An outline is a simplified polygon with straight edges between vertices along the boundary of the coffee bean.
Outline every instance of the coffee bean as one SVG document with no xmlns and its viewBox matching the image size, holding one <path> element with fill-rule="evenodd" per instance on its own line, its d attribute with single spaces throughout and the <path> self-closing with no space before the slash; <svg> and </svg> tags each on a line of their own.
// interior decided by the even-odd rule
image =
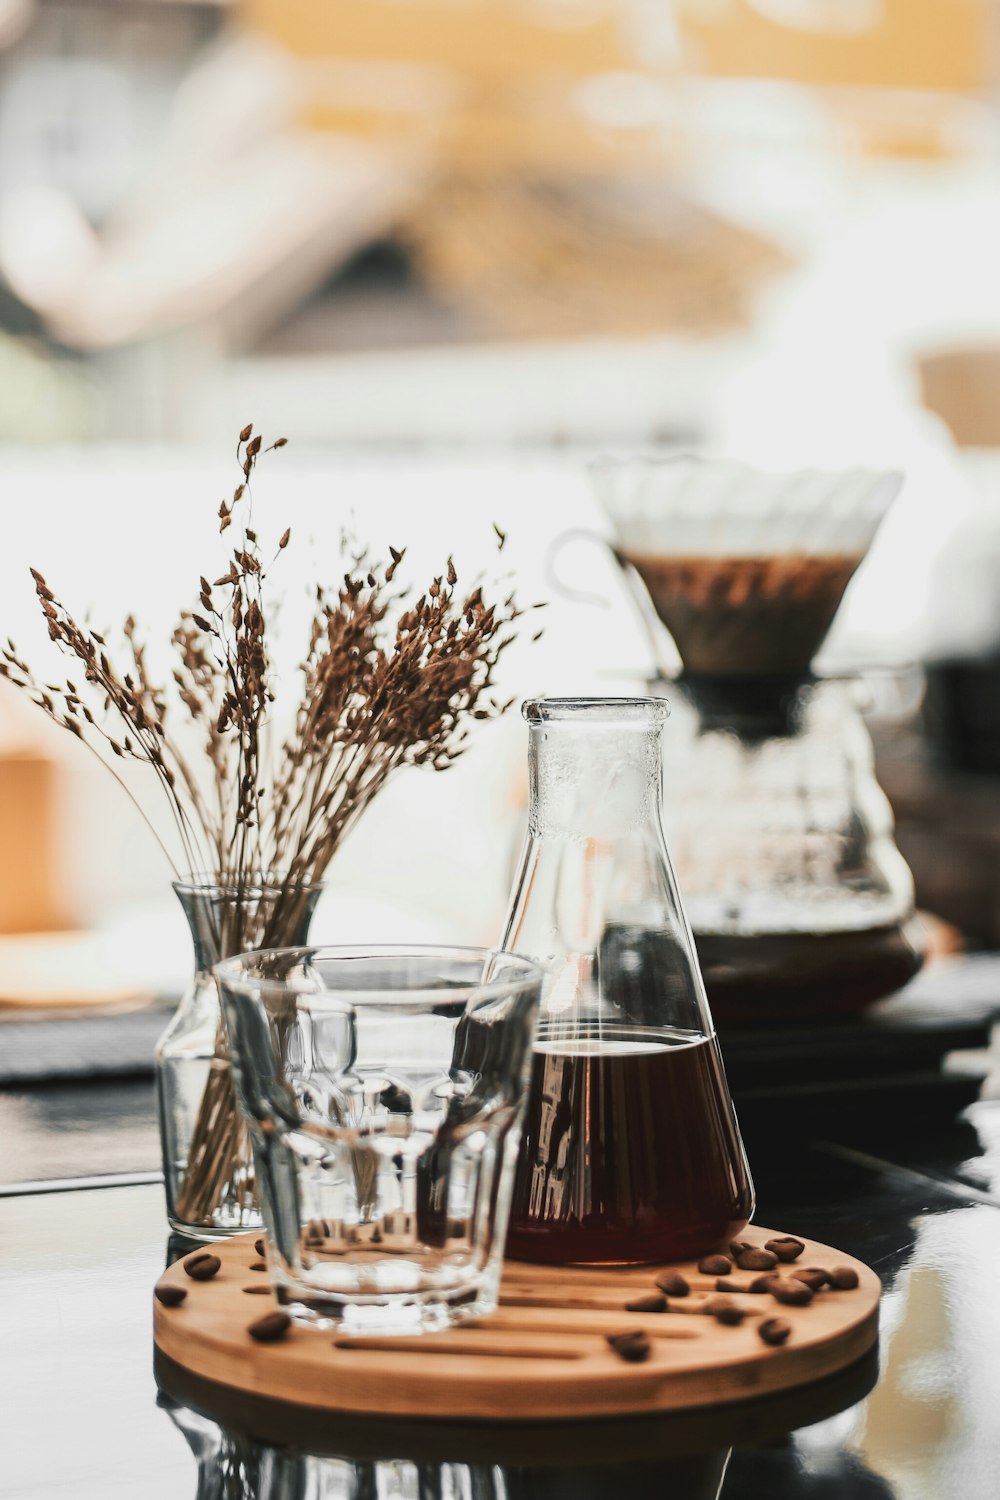
<svg viewBox="0 0 1000 1500">
<path fill-rule="evenodd" d="M 734 1240 L 729 1243 L 729 1252 L 735 1261 L 742 1252 L 752 1248 L 749 1242 Z"/>
<path fill-rule="evenodd" d="M 830 1279 L 829 1273 L 825 1269 L 808 1267 L 794 1270 L 790 1273 L 793 1280 L 800 1281 L 816 1291 L 827 1285 Z"/>
<path fill-rule="evenodd" d="M 772 1295 L 779 1303 L 791 1306 L 808 1306 L 814 1298 L 814 1293 L 811 1287 L 801 1281 L 785 1281 L 775 1278 L 769 1288 Z"/>
<path fill-rule="evenodd" d="M 271 1286 L 258 1283 L 252 1286 L 243 1287 L 242 1290 L 245 1294 L 264 1295 L 271 1296 Z"/>
<path fill-rule="evenodd" d="M 770 1346 L 780 1346 L 787 1341 L 792 1331 L 790 1323 L 780 1318 L 769 1318 L 761 1321 L 757 1329 L 758 1335 L 764 1343 Z"/>
<path fill-rule="evenodd" d="M 667 1311 L 667 1300 L 665 1296 L 654 1294 L 650 1294 L 633 1300 L 625 1304 L 625 1310 L 630 1312 L 663 1313 Z"/>
<path fill-rule="evenodd" d="M 266 1255 L 266 1246 L 265 1241 L 261 1236 L 254 1241 L 254 1249 L 257 1256 L 263 1259 Z"/>
<path fill-rule="evenodd" d="M 267 1314 L 249 1326 L 247 1331 L 254 1340 L 260 1342 L 272 1342 L 283 1338 L 291 1325 L 291 1319 L 288 1313 L 281 1310 L 276 1310 Z"/>
<path fill-rule="evenodd" d="M 732 1265 L 729 1259 L 722 1255 L 709 1255 L 698 1262 L 698 1271 L 705 1275 L 722 1276 L 730 1274 L 732 1270 Z"/>
<path fill-rule="evenodd" d="M 736 1259 L 737 1266 L 741 1269 L 751 1271 L 765 1271 L 773 1269 L 777 1264 L 777 1258 L 775 1254 L 765 1249 L 749 1248 L 740 1253 Z"/>
<path fill-rule="evenodd" d="M 772 1274 L 767 1274 L 756 1277 L 747 1288 L 748 1292 L 755 1294 L 769 1293 L 778 1278 Z"/>
<path fill-rule="evenodd" d="M 259 1262 L 250 1263 L 249 1270 L 256 1272 L 265 1272 L 267 1268 L 266 1262 L 261 1261 Z"/>
<path fill-rule="evenodd" d="M 712 1316 L 721 1324 L 728 1326 L 739 1326 L 747 1314 L 726 1296 L 719 1296 L 707 1300 L 703 1305 L 703 1311 Z"/>
<path fill-rule="evenodd" d="M 154 1295 L 159 1302 L 166 1307 L 177 1307 L 186 1299 L 187 1292 L 185 1288 L 169 1283 L 159 1283 L 154 1288 Z"/>
<path fill-rule="evenodd" d="M 679 1272 L 666 1272 L 656 1279 L 655 1285 L 668 1296 L 682 1298 L 689 1295 L 690 1289 L 688 1281 Z"/>
<path fill-rule="evenodd" d="M 221 1268 L 221 1261 L 218 1256 L 207 1252 L 201 1252 L 187 1258 L 183 1263 L 183 1268 L 188 1276 L 195 1280 L 204 1281 L 213 1278 Z"/>
<path fill-rule="evenodd" d="M 607 1335 L 607 1342 L 618 1357 L 626 1362 L 635 1363 L 645 1362 L 648 1358 L 651 1350 L 651 1345 L 646 1335 L 641 1330 L 613 1335 Z"/>
<path fill-rule="evenodd" d="M 832 1288 L 836 1290 L 850 1290 L 856 1288 L 859 1284 L 858 1274 L 852 1267 L 835 1267 L 829 1274 L 829 1281 Z"/>
<path fill-rule="evenodd" d="M 802 1241 L 791 1236 L 783 1236 L 770 1239 L 765 1244 L 765 1248 L 777 1256 L 778 1260 L 786 1263 L 794 1261 L 804 1252 L 805 1246 Z"/>
</svg>

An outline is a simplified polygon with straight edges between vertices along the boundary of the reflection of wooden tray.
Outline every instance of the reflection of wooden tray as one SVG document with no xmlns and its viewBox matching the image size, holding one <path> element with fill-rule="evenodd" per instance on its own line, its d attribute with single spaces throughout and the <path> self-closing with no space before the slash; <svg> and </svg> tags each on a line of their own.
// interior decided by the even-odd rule
<svg viewBox="0 0 1000 1500">
<path fill-rule="evenodd" d="M 156 1350 L 154 1364 L 158 1387 L 167 1398 L 195 1411 L 245 1440 L 358 1461 L 403 1458 L 414 1461 L 567 1467 L 569 1453 L 575 1469 L 619 1468 L 619 1454 L 628 1453 L 630 1462 L 648 1463 L 748 1444 L 760 1446 L 840 1413 L 866 1397 L 878 1382 L 879 1350 L 874 1345 L 860 1361 L 825 1379 L 766 1396 L 718 1406 L 586 1420 L 490 1420 L 406 1418 L 335 1412 L 288 1403 L 203 1380 Z"/>
<path fill-rule="evenodd" d="M 243 1288 L 262 1279 L 248 1268 L 256 1259 L 252 1236 L 241 1236 L 214 1248 L 224 1265 L 212 1282 L 194 1282 L 175 1264 L 164 1278 L 187 1288 L 187 1301 L 173 1310 L 154 1304 L 157 1348 L 172 1361 L 205 1380 L 280 1401 L 332 1411 L 423 1417 L 534 1420 L 650 1413 L 731 1403 L 819 1380 L 858 1361 L 876 1342 L 880 1284 L 873 1271 L 842 1253 L 808 1240 L 800 1265 L 852 1265 L 860 1277 L 857 1290 L 819 1293 L 808 1308 L 785 1308 L 766 1295 L 734 1296 L 750 1314 L 740 1328 L 724 1327 L 708 1316 L 627 1313 L 624 1304 L 652 1287 L 658 1268 L 595 1270 L 506 1264 L 499 1312 L 490 1320 L 419 1338 L 339 1340 L 330 1332 L 296 1326 L 280 1344 L 256 1345 L 246 1333 L 247 1326 L 270 1307 L 270 1298 L 245 1295 Z M 645 1364 L 625 1364 L 611 1352 L 604 1335 L 640 1327 L 651 1337 L 653 1353 Z M 786 1317 L 793 1329 L 788 1345 L 777 1349 L 765 1346 L 755 1332 L 760 1316 Z M 715 1284 L 685 1265 L 693 1290 L 689 1307 Z M 775 1232 L 750 1228 L 743 1237 L 760 1244 Z M 735 1273 L 732 1282 L 749 1282 L 748 1273 Z"/>
</svg>

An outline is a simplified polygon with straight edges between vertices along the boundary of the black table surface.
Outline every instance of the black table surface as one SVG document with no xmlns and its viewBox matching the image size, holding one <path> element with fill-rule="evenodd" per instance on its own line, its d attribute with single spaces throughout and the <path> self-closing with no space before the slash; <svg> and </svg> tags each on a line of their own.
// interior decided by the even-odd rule
<svg viewBox="0 0 1000 1500">
<path fill-rule="evenodd" d="M 89 1165 L 106 1169 L 97 1186 L 57 1182 L 11 1185 L 0 1199 L 0 1497 L 23 1500 L 254 1496 L 261 1500 L 425 1500 L 496 1500 L 650 1496 L 697 1500 L 730 1500 L 769 1497 L 925 1500 L 995 1496 L 1000 1480 L 1000 1105 L 979 1103 L 955 1126 L 923 1137 L 917 1120 L 892 1149 L 868 1151 L 833 1140 L 796 1140 L 795 1122 L 754 1159 L 759 1222 L 827 1241 L 873 1264 L 885 1283 L 879 1360 L 791 1412 L 760 1402 L 695 1420 L 540 1429 L 530 1441 L 498 1424 L 478 1440 L 471 1429 L 405 1428 L 393 1422 L 331 1424 L 312 1438 L 253 1423 L 171 1386 L 156 1388 L 151 1330 L 151 1288 L 168 1255 L 160 1184 L 113 1176 L 109 1160 L 133 1169 L 146 1157 L 145 1141 L 131 1155 L 126 1143 L 135 1130 L 136 1100 L 101 1086 L 91 1100 L 99 1131 Z M 49 1108 L 78 1123 L 85 1099 L 80 1087 Z M 66 1163 L 78 1171 L 83 1159 L 71 1149 Z M 13 1095 L 2 1102 L 16 1115 Z"/>
</svg>

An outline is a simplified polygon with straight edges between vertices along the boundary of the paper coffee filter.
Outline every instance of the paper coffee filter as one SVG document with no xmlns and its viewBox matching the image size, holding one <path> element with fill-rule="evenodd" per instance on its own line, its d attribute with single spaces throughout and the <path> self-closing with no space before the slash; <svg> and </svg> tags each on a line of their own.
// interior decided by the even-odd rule
<svg viewBox="0 0 1000 1500">
<path fill-rule="evenodd" d="M 857 468 L 836 472 L 808 469 L 785 473 L 761 471 L 735 462 L 681 455 L 668 457 L 599 458 L 590 465 L 594 485 L 623 547 L 679 557 L 762 557 L 786 554 L 863 556 L 902 483 L 901 473 Z"/>
<path fill-rule="evenodd" d="M 617 553 L 640 598 L 668 630 L 688 672 L 718 676 L 748 675 L 799 676 L 807 672 L 831 625 L 849 583 L 903 479 L 899 473 L 855 469 L 833 473 L 812 469 L 782 474 L 761 471 L 733 462 L 679 456 L 595 461 L 593 479 L 617 533 Z"/>
</svg>

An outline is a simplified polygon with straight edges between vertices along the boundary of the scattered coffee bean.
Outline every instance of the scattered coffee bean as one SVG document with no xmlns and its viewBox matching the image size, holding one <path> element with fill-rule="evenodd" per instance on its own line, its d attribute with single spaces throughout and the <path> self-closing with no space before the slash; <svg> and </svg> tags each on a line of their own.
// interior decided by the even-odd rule
<svg viewBox="0 0 1000 1500">
<path fill-rule="evenodd" d="M 709 1255 L 698 1262 L 698 1270 L 701 1274 L 716 1276 L 724 1276 L 730 1274 L 732 1270 L 732 1264 L 726 1256 L 720 1255 Z"/>
<path fill-rule="evenodd" d="M 612 1335 L 607 1335 L 607 1342 L 619 1358 L 626 1362 L 635 1363 L 643 1362 L 648 1359 L 651 1349 L 650 1341 L 642 1331 L 635 1331 Z"/>
<path fill-rule="evenodd" d="M 210 1279 L 215 1276 L 221 1267 L 221 1261 L 218 1256 L 207 1252 L 201 1252 L 187 1258 L 183 1262 L 183 1267 L 187 1275 L 193 1279 L 203 1281 Z"/>
<path fill-rule="evenodd" d="M 776 1255 L 779 1261 L 787 1263 L 795 1260 L 804 1252 L 805 1246 L 803 1241 L 790 1236 L 783 1236 L 770 1239 L 766 1242 L 764 1248 Z"/>
<path fill-rule="evenodd" d="M 270 1285 L 259 1284 L 243 1287 L 242 1291 L 247 1294 L 262 1295 L 271 1295 L 271 1290 Z"/>
<path fill-rule="evenodd" d="M 267 1268 L 266 1262 L 262 1261 L 250 1263 L 249 1270 L 256 1272 L 265 1272 Z"/>
<path fill-rule="evenodd" d="M 793 1280 L 800 1281 L 816 1291 L 824 1287 L 830 1280 L 829 1273 L 823 1268 L 805 1267 L 794 1270 L 790 1273 Z"/>
<path fill-rule="evenodd" d="M 187 1289 L 169 1283 L 162 1283 L 154 1286 L 154 1295 L 159 1302 L 166 1307 L 175 1307 L 180 1305 L 185 1299 L 187 1295 Z"/>
<path fill-rule="evenodd" d="M 649 1294 L 625 1303 L 625 1310 L 629 1312 L 658 1313 L 663 1313 L 667 1311 L 667 1300 L 665 1296 L 657 1294 Z"/>
<path fill-rule="evenodd" d="M 767 1271 L 773 1269 L 777 1264 L 777 1258 L 775 1254 L 765 1249 L 747 1248 L 736 1257 L 736 1264 L 741 1269 L 751 1271 Z"/>
<path fill-rule="evenodd" d="M 778 1279 L 774 1274 L 766 1274 L 757 1277 L 752 1280 L 747 1288 L 748 1292 L 755 1294 L 769 1293 L 773 1285 Z"/>
<path fill-rule="evenodd" d="M 254 1340 L 260 1342 L 271 1342 L 281 1339 L 289 1329 L 291 1322 L 289 1314 L 281 1310 L 275 1310 L 265 1315 L 249 1326 L 247 1331 Z"/>
<path fill-rule="evenodd" d="M 772 1295 L 779 1303 L 791 1306 L 807 1306 L 812 1302 L 814 1295 L 812 1288 L 803 1282 L 797 1281 L 783 1281 L 775 1277 L 769 1288 Z"/>
<path fill-rule="evenodd" d="M 729 1254 L 735 1259 L 743 1252 L 753 1247 L 747 1242 L 736 1240 L 732 1240 L 729 1245 Z"/>
<path fill-rule="evenodd" d="M 655 1285 L 669 1297 L 682 1298 L 689 1295 L 690 1289 L 688 1281 L 679 1272 L 667 1272 L 656 1279 Z"/>
<path fill-rule="evenodd" d="M 829 1274 L 829 1283 L 834 1290 L 850 1290 L 856 1288 L 859 1284 L 858 1274 L 852 1267 L 835 1267 Z"/>
<path fill-rule="evenodd" d="M 772 1346 L 780 1346 L 787 1341 L 791 1333 L 791 1324 L 782 1318 L 769 1318 L 761 1321 L 757 1329 L 758 1335 L 765 1344 Z"/>
<path fill-rule="evenodd" d="M 719 1296 L 707 1300 L 703 1305 L 703 1311 L 712 1316 L 721 1324 L 728 1326 L 739 1326 L 747 1314 L 726 1296 Z"/>
<path fill-rule="evenodd" d="M 266 1255 L 266 1245 L 263 1237 L 258 1237 L 254 1242 L 254 1249 L 256 1254 L 263 1259 Z"/>
</svg>

